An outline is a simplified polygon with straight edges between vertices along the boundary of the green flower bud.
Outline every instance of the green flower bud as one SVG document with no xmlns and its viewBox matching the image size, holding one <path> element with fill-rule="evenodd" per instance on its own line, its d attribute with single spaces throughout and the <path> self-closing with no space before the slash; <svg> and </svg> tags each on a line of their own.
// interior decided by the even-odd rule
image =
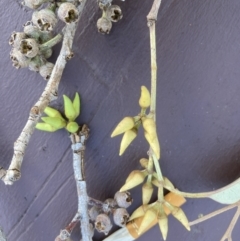
<svg viewBox="0 0 240 241">
<path fill-rule="evenodd" d="M 66 116 L 70 121 L 74 121 L 76 117 L 76 112 L 73 105 L 72 101 L 65 95 L 63 95 L 64 103 L 64 111 L 66 112 L 64 112 Z"/>
<path fill-rule="evenodd" d="M 76 93 L 73 101 L 73 106 L 76 113 L 76 118 L 79 116 L 80 112 L 80 98 L 78 93 Z"/>
<path fill-rule="evenodd" d="M 51 125 L 53 127 L 57 129 L 60 129 L 66 126 L 67 123 L 66 122 L 63 118 L 59 117 L 42 117 L 41 119 L 46 123 Z"/>
<path fill-rule="evenodd" d="M 48 106 L 48 108 L 47 106 L 44 110 L 44 113 L 48 115 L 50 117 L 62 117 L 61 113 L 55 109 Z"/>
<path fill-rule="evenodd" d="M 69 122 L 66 127 L 67 131 L 69 131 L 71 133 L 76 133 L 78 131 L 79 127 L 77 123 L 75 122 Z"/>
<path fill-rule="evenodd" d="M 49 132 L 55 132 L 57 129 L 49 124 L 45 123 L 39 123 L 36 125 L 36 129 Z"/>
</svg>

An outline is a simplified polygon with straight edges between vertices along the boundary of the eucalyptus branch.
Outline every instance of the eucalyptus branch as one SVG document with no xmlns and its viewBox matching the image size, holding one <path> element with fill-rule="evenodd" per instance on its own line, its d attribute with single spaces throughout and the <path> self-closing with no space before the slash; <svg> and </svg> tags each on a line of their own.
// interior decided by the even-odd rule
<svg viewBox="0 0 240 241">
<path fill-rule="evenodd" d="M 36 104 L 31 108 L 28 120 L 20 135 L 14 144 L 14 153 L 9 167 L 7 171 L 6 170 L 6 175 L 1 178 L 5 184 L 10 185 L 17 181 L 21 176 L 21 168 L 23 159 L 27 146 L 34 131 L 35 127 L 41 116 L 44 110 L 49 104 L 53 100 L 57 99 L 58 86 L 62 76 L 62 74 L 67 62 L 73 55 L 72 51 L 72 47 L 73 41 L 78 24 L 80 18 L 82 14 L 85 4 L 87 0 L 82 0 L 79 6 L 78 11 L 79 16 L 78 21 L 71 23 L 67 24 L 64 30 L 64 34 L 62 46 L 61 50 L 49 80 L 44 91 Z"/>
<path fill-rule="evenodd" d="M 7 241 L 6 237 L 1 227 L 0 228 L 0 241 Z"/>
<path fill-rule="evenodd" d="M 73 166 L 75 179 L 76 181 L 78 197 L 78 212 L 80 216 L 82 239 L 84 241 L 92 241 L 92 230 L 91 232 L 92 227 L 89 222 L 88 205 L 88 199 L 87 190 L 84 171 L 84 161 L 85 143 L 87 139 L 89 134 L 89 130 L 87 126 L 85 125 L 84 125 L 79 133 L 80 134 L 72 134 L 71 137 L 72 146 L 73 154 Z"/>
</svg>

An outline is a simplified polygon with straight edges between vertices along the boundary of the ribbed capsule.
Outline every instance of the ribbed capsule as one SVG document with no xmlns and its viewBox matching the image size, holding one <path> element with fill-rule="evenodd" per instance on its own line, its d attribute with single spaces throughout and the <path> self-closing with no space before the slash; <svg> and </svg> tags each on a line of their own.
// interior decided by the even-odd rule
<svg viewBox="0 0 240 241">
<path fill-rule="evenodd" d="M 133 128 L 135 124 L 134 119 L 133 117 L 125 117 L 116 127 L 113 132 L 112 131 L 111 137 L 114 137 L 123 133 Z"/>
<path fill-rule="evenodd" d="M 35 39 L 30 38 L 28 39 L 23 39 L 19 45 L 19 48 L 18 48 L 20 52 L 24 55 L 29 58 L 32 58 L 36 56 L 39 52 L 39 46 Z"/>
<path fill-rule="evenodd" d="M 98 19 L 97 24 L 98 32 L 102 33 L 103 34 L 109 34 L 110 31 L 112 27 L 112 23 L 109 19 L 105 17 L 100 17 L 102 18 Z"/>
<path fill-rule="evenodd" d="M 148 209 L 145 214 L 141 223 L 141 224 L 139 228 L 139 234 L 142 234 L 144 231 L 149 229 L 149 227 L 151 227 L 153 222 L 157 219 L 157 214 L 156 210 L 152 209 Z"/>
<path fill-rule="evenodd" d="M 14 31 L 11 35 L 9 41 L 9 45 L 10 45 L 15 48 L 18 49 L 20 45 L 22 40 L 28 37 L 26 35 L 24 32 L 16 32 Z"/>
<path fill-rule="evenodd" d="M 30 59 L 28 58 L 19 51 L 17 49 L 13 48 L 10 53 L 10 58 L 14 67 L 17 69 L 21 68 L 28 67 L 30 62 Z"/>
<path fill-rule="evenodd" d="M 127 179 L 125 184 L 121 187 L 120 192 L 126 191 L 133 188 L 137 186 L 143 182 L 147 174 L 146 172 L 136 171 L 132 171 L 134 172 L 130 173 L 129 177 Z"/>
<path fill-rule="evenodd" d="M 47 62 L 39 68 L 39 72 L 42 77 L 46 80 L 49 80 L 51 76 L 53 68 L 54 68 L 54 64 L 50 62 Z"/>
<path fill-rule="evenodd" d="M 140 97 L 139 102 L 140 107 L 145 109 L 149 107 L 151 103 L 151 98 L 150 93 L 146 87 L 145 86 L 141 86 L 141 93 Z"/>
<path fill-rule="evenodd" d="M 32 21 L 35 26 L 37 26 L 40 31 L 47 32 L 51 32 L 57 23 L 57 19 L 55 14 L 52 10 L 48 9 L 43 9 L 39 11 L 35 11 L 32 16 Z"/>
<path fill-rule="evenodd" d="M 58 10 L 58 15 L 59 19 L 68 24 L 77 21 L 79 17 L 78 10 L 75 5 L 69 2 L 66 2 L 61 4 Z"/>
<path fill-rule="evenodd" d="M 107 18 L 113 22 L 118 22 L 123 17 L 121 8 L 117 5 L 110 5 L 106 10 L 106 14 Z"/>
<path fill-rule="evenodd" d="M 154 190 L 152 184 L 150 183 L 145 183 L 142 187 L 142 200 L 143 204 L 147 204 L 149 203 L 152 196 Z"/>
<path fill-rule="evenodd" d="M 114 198 L 118 206 L 123 208 L 127 208 L 132 204 L 133 200 L 131 196 L 130 192 L 124 191 L 126 192 L 120 192 L 118 191 L 114 196 Z"/>
<path fill-rule="evenodd" d="M 114 210 L 113 215 L 113 219 L 115 224 L 120 227 L 125 227 L 127 222 L 128 222 L 129 216 L 129 214 L 125 208 L 118 208 Z"/>
<path fill-rule="evenodd" d="M 96 219 L 95 223 L 95 227 L 98 232 L 102 232 L 106 235 L 108 234 L 112 227 L 112 225 L 109 217 L 105 214 L 99 214 Z"/>
<path fill-rule="evenodd" d="M 136 128 L 132 128 L 132 129 L 126 131 L 123 136 L 120 146 L 119 156 L 120 156 L 124 153 L 127 148 L 137 136 L 138 131 L 137 130 Z"/>
</svg>

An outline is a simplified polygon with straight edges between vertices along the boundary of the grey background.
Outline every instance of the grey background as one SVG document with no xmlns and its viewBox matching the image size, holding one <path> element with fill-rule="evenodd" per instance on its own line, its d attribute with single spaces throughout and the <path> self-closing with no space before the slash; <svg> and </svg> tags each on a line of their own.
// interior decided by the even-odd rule
<svg viewBox="0 0 240 241">
<path fill-rule="evenodd" d="M 163 173 L 181 190 L 196 192 L 213 190 L 228 184 L 240 176 L 240 67 L 240 0 L 234 0 L 191 0 L 163 0 L 157 23 L 158 85 L 157 114 L 157 122 L 159 137 L 161 144 L 161 165 Z M 52 105 L 62 109 L 62 93 L 73 97 L 75 92 L 79 92 L 82 98 L 82 111 L 78 123 L 87 123 L 91 130 L 91 137 L 88 141 L 86 155 L 86 172 L 89 196 L 103 200 L 112 196 L 120 188 L 130 171 L 140 168 L 139 159 L 146 156 L 147 148 L 142 132 L 122 157 L 118 156 L 120 137 L 112 139 L 109 136 L 115 125 L 125 116 L 138 114 L 138 101 L 141 85 L 150 86 L 149 35 L 145 17 L 151 8 L 152 1 L 115 1 L 122 6 L 124 18 L 114 26 L 109 37 L 98 34 L 95 26 L 100 13 L 94 0 L 89 0 L 75 39 L 74 48 L 75 56 L 67 66 L 59 88 L 59 99 Z M 52 134 L 35 131 L 25 155 L 22 171 L 22 178 L 11 187 L 0 184 L 0 222 L 11 241 L 40 241 L 53 240 L 62 228 L 69 222 L 76 211 L 77 201 L 73 175 L 70 142 L 65 131 L 60 131 Z M 12 156 L 12 146 L 26 122 L 30 108 L 40 96 L 46 83 L 39 75 L 26 69 L 16 70 L 10 65 L 8 40 L 12 30 L 21 31 L 23 23 L 30 19 L 32 12 L 22 10 L 16 0 L 2 0 L 0 4 L 0 42 L 0 114 L 0 165 L 7 168 Z M 235 211 L 230 211 L 211 220 L 193 227 L 190 233 L 170 216 L 168 241 L 219 241 L 226 229 Z M 189 200 L 183 208 L 190 220 L 195 220 L 200 213 L 206 214 L 222 206 L 210 200 Z M 156 227 L 138 239 L 156 241 L 162 240 L 158 228 Z M 140 205 L 141 188 L 136 188 L 131 192 L 135 200 L 130 212 Z M 239 221 L 233 233 L 233 240 L 238 241 L 240 237 Z M 79 227 L 74 233 L 74 240 L 80 240 Z M 53 60 L 58 56 L 59 45 L 54 53 Z M 94 240 L 99 241 L 104 238 L 98 234 Z"/>
</svg>

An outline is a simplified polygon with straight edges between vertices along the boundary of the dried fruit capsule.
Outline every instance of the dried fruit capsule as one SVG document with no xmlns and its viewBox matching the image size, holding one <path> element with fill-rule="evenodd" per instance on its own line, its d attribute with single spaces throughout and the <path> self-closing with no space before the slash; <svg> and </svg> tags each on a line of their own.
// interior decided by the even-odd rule
<svg viewBox="0 0 240 241">
<path fill-rule="evenodd" d="M 57 23 L 57 19 L 55 13 L 49 9 L 42 9 L 42 10 L 34 12 L 32 16 L 32 20 L 33 24 L 37 26 L 41 31 L 48 32 L 52 31 L 55 26 Z"/>
<path fill-rule="evenodd" d="M 132 204 L 133 200 L 131 196 L 130 192 L 124 191 L 126 192 L 119 192 L 119 191 L 115 194 L 114 198 L 116 201 L 118 206 L 123 208 L 127 208 Z"/>
<path fill-rule="evenodd" d="M 40 7 L 43 3 L 50 1 L 48 0 L 24 0 L 22 4 L 25 6 L 26 6 L 32 9 L 36 9 Z"/>
<path fill-rule="evenodd" d="M 118 5 L 112 5 L 108 7 L 106 11 L 106 15 L 108 19 L 109 19 L 113 22 L 118 22 L 123 17 L 121 9 Z"/>
<path fill-rule="evenodd" d="M 29 63 L 30 63 L 30 59 L 25 56 L 19 51 L 17 49 L 13 48 L 10 53 L 10 58 L 12 61 L 14 67 L 18 69 L 21 68 L 28 67 Z"/>
<path fill-rule="evenodd" d="M 39 72 L 42 77 L 46 80 L 48 80 L 50 78 L 52 71 L 54 67 L 54 64 L 50 62 L 47 62 L 39 68 Z"/>
<path fill-rule="evenodd" d="M 52 49 L 48 49 L 46 50 L 42 52 L 41 52 L 45 59 L 47 59 L 51 57 L 53 52 Z"/>
<path fill-rule="evenodd" d="M 104 201 L 103 209 L 103 212 L 109 214 L 107 213 L 111 212 L 112 208 L 116 207 L 117 205 L 117 204 L 116 200 L 115 200 L 111 198 L 107 199 Z"/>
<path fill-rule="evenodd" d="M 16 32 L 14 31 L 11 35 L 9 42 L 9 46 L 10 45 L 15 48 L 18 49 L 20 45 L 21 41 L 27 37 L 25 33 L 23 32 Z"/>
<path fill-rule="evenodd" d="M 98 32 L 102 33 L 103 34 L 109 34 L 110 31 L 112 27 L 112 23 L 108 18 L 102 17 L 99 20 L 98 18 L 97 24 Z"/>
<path fill-rule="evenodd" d="M 106 235 L 108 234 L 112 227 L 112 225 L 109 217 L 105 214 L 101 214 L 97 216 L 95 223 L 95 228 L 96 228 L 98 232 L 102 232 Z"/>
<path fill-rule="evenodd" d="M 78 10 L 74 4 L 67 2 L 61 4 L 58 10 L 58 15 L 59 19 L 60 19 L 64 22 L 68 24 L 74 22 L 78 21 L 79 16 L 78 11 Z"/>
<path fill-rule="evenodd" d="M 89 211 L 89 216 L 92 221 L 95 221 L 98 215 L 100 214 L 101 210 L 101 209 L 95 206 L 94 206 L 90 208 Z"/>
<path fill-rule="evenodd" d="M 32 58 L 36 56 L 39 52 L 39 46 L 35 39 L 28 38 L 30 39 L 23 39 L 20 44 L 19 49 L 20 52 L 24 55 L 29 58 Z"/>
<path fill-rule="evenodd" d="M 129 214 L 125 208 L 119 208 L 115 210 L 114 209 L 113 215 L 113 219 L 115 224 L 121 227 L 127 226 L 126 225 L 126 224 L 129 218 Z"/>
</svg>

